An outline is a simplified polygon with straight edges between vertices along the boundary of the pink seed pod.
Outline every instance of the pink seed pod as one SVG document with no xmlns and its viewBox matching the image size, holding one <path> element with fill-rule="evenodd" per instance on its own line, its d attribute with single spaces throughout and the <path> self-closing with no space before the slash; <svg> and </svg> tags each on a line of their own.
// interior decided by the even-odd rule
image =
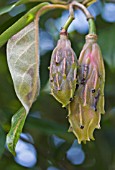
<svg viewBox="0 0 115 170">
<path fill-rule="evenodd" d="M 79 144 L 82 141 L 86 142 L 90 140 L 90 139 L 94 140 L 93 133 L 94 129 L 96 128 L 100 128 L 100 124 L 101 114 L 105 114 L 104 107 L 104 90 L 105 76 L 105 72 L 103 60 L 101 52 L 99 47 L 97 43 L 96 44 L 97 38 L 98 37 L 94 34 L 88 34 L 86 37 L 86 42 L 80 54 L 79 61 L 79 65 L 80 65 L 78 73 L 79 74 L 78 79 L 79 87 L 76 92 L 73 102 L 71 103 L 70 104 L 68 108 L 69 112 L 69 119 L 71 130 L 77 136 Z"/>
<path fill-rule="evenodd" d="M 77 80 L 77 58 L 72 48 L 71 49 L 71 44 L 66 34 L 61 34 L 56 47 L 53 52 L 51 57 L 50 68 L 50 79 L 51 93 L 55 98 L 58 102 L 62 103 L 62 107 L 64 107 L 70 103 L 73 98 L 76 86 Z"/>
</svg>

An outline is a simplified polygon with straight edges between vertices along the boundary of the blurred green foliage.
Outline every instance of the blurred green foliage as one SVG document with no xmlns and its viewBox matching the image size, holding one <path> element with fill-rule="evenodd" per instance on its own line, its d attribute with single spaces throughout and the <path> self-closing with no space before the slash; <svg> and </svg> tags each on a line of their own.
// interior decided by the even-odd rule
<svg viewBox="0 0 115 170">
<path fill-rule="evenodd" d="M 6 44 L 0 50 L 0 169 L 7 170 L 23 170 L 27 169 L 38 170 L 47 170 L 51 166 L 57 167 L 60 170 L 115 170 L 115 23 L 111 23 L 105 22 L 102 18 L 100 14 L 96 19 L 96 23 L 98 34 L 98 41 L 100 45 L 104 57 L 106 74 L 105 97 L 105 106 L 106 114 L 102 117 L 101 126 L 101 130 L 96 130 L 94 134 L 95 138 L 95 141 L 88 142 L 85 146 L 83 143 L 82 148 L 85 155 L 85 160 L 79 165 L 74 165 L 67 159 L 66 154 L 67 151 L 71 146 L 75 139 L 74 135 L 67 132 L 69 125 L 66 118 L 68 112 L 62 108 L 60 104 L 56 102 L 54 98 L 43 90 L 46 85 L 48 81 L 48 77 L 49 73 L 48 68 L 50 60 L 51 54 L 51 50 L 47 51 L 46 53 L 41 56 L 40 72 L 41 82 L 41 91 L 40 95 L 37 100 L 33 105 L 24 127 L 23 132 L 28 133 L 32 136 L 37 154 L 37 163 L 33 167 L 29 168 L 24 167 L 16 163 L 12 155 L 10 154 L 5 145 L 5 137 L 8 132 L 10 128 L 11 120 L 12 115 L 19 109 L 21 105 L 16 96 L 14 90 L 12 81 L 9 72 L 6 59 Z M 27 10 L 32 8 L 37 3 L 31 3 L 26 5 L 26 10 L 23 12 L 13 17 L 7 13 L 0 17 L 0 34 L 7 28 L 20 18 Z M 84 35 L 79 34 L 75 30 L 69 34 L 72 44 L 73 48 L 78 57 L 84 43 Z M 45 23 L 48 19 L 53 17 L 54 21 L 55 20 L 62 15 L 62 10 L 58 10 L 52 11 L 44 15 L 41 19 L 40 24 L 40 28 L 47 32 L 48 31 L 45 26 Z M 54 144 L 52 138 L 53 135 L 55 135 L 66 141 L 64 143 L 57 147 Z M 8 1 L 9 0 L 0 1 L 0 7 L 7 5 Z M 58 39 L 59 36 L 51 34 L 54 41 Z M 56 28 L 53 26 L 51 26 L 50 33 L 54 32 Z M 31 143 L 28 139 L 25 143 Z"/>
</svg>

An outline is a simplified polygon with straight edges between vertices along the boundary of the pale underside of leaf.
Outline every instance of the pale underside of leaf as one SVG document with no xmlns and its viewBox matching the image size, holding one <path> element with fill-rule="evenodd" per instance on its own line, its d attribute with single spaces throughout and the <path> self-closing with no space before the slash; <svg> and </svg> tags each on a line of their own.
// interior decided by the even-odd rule
<svg viewBox="0 0 115 170">
<path fill-rule="evenodd" d="M 38 54 L 36 54 L 35 35 L 35 25 L 33 21 L 32 23 L 31 23 L 19 32 L 12 37 L 8 42 L 7 47 L 7 60 L 10 72 L 13 80 L 15 91 L 19 99 L 26 110 L 26 112 L 27 114 L 32 104 L 35 100 L 37 95 L 38 95 L 40 87 L 39 74 L 39 61 Z"/>
</svg>

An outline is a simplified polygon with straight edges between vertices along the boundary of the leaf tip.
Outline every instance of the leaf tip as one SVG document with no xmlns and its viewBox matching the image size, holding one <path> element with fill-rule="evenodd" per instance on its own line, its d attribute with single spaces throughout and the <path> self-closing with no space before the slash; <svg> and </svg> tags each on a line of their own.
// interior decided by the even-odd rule
<svg viewBox="0 0 115 170">
<path fill-rule="evenodd" d="M 16 156 L 15 147 L 12 142 L 12 140 L 9 136 L 9 132 L 6 137 L 6 142 L 8 150 L 11 152 L 13 156 Z"/>
</svg>

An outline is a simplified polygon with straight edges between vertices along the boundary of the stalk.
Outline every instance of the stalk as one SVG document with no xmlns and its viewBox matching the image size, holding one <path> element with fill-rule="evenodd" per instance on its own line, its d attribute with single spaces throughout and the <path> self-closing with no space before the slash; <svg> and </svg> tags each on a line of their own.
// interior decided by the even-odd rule
<svg viewBox="0 0 115 170">
<path fill-rule="evenodd" d="M 78 2 L 74 1 L 70 4 L 77 7 L 82 10 L 86 17 L 88 21 L 89 25 L 89 33 L 92 34 L 96 34 L 96 29 L 94 19 L 93 17 L 84 5 Z"/>
</svg>

